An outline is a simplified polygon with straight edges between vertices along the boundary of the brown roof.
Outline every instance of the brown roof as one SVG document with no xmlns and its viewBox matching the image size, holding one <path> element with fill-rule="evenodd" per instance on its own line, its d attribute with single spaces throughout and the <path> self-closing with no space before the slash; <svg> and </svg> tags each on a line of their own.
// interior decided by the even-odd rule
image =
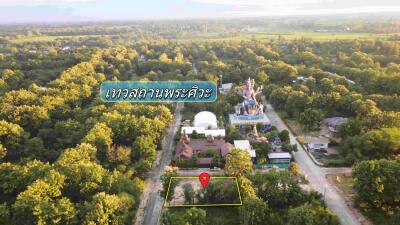
<svg viewBox="0 0 400 225">
<path fill-rule="evenodd" d="M 206 151 L 209 149 L 215 149 L 220 151 L 222 157 L 226 157 L 224 156 L 229 153 L 230 150 L 234 148 L 235 147 L 231 144 L 221 139 L 216 139 L 212 142 L 209 142 L 205 139 L 193 139 L 187 144 L 183 144 L 182 142 L 178 142 L 176 148 L 175 159 L 181 158 L 181 156 L 182 156 L 188 159 L 192 156 L 193 152 L 200 151 Z M 187 154 L 190 153 L 192 154 Z"/>
<path fill-rule="evenodd" d="M 188 159 L 190 159 L 193 154 L 193 149 L 187 144 L 183 142 L 182 146 L 183 150 L 181 152 L 181 156 L 183 156 Z"/>
<path fill-rule="evenodd" d="M 234 147 L 234 145 L 230 144 L 232 143 L 226 142 L 226 144 L 222 146 L 221 147 L 221 153 L 222 157 L 225 157 Z"/>
</svg>

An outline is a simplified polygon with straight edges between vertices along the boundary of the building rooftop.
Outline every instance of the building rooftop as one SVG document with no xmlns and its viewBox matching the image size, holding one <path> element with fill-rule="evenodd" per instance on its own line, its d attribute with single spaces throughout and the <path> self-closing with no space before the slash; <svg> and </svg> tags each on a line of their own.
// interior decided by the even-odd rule
<svg viewBox="0 0 400 225">
<path fill-rule="evenodd" d="M 181 133 L 185 132 L 187 134 L 191 134 L 194 132 L 192 131 L 196 131 L 199 134 L 204 134 L 205 130 L 205 127 L 185 127 L 187 126 L 181 128 Z"/>
<path fill-rule="evenodd" d="M 210 149 L 214 149 L 220 152 L 222 157 L 225 157 L 234 146 L 231 144 L 221 139 L 215 139 L 211 142 L 210 142 L 206 139 L 191 139 L 189 143 L 187 144 L 182 143 L 181 141 L 177 143 L 175 157 L 173 158 L 178 159 L 182 156 L 186 157 L 187 158 L 185 154 L 189 146 L 192 151 L 193 153 L 198 152 L 206 151 Z"/>
<path fill-rule="evenodd" d="M 232 88 L 233 84 L 234 83 L 223 83 L 221 86 L 222 89 L 228 89 L 228 90 Z"/>
<path fill-rule="evenodd" d="M 280 153 L 268 153 L 268 158 L 271 159 L 285 159 L 290 158 L 291 160 L 292 156 L 287 152 L 282 152 Z"/>
<path fill-rule="evenodd" d="M 247 140 L 234 140 L 234 144 L 235 148 L 238 148 L 243 150 L 248 149 L 250 150 L 251 148 L 250 142 Z"/>
<path fill-rule="evenodd" d="M 201 127 L 215 129 L 217 128 L 217 120 L 215 114 L 211 113 L 213 112 L 205 111 L 204 111 L 197 113 L 194 117 L 194 126 L 197 127 Z"/>
<path fill-rule="evenodd" d="M 186 134 L 192 134 L 194 130 L 198 134 L 205 134 L 203 135 L 208 136 L 210 135 L 214 137 L 225 137 L 226 134 L 225 129 L 207 129 L 204 127 L 188 127 L 186 126 L 181 128 L 181 133 L 186 132 Z"/>
<path fill-rule="evenodd" d="M 256 157 L 256 153 L 254 149 L 252 149 L 252 148 L 249 141 L 247 140 L 234 140 L 234 147 L 239 149 L 244 150 L 249 152 L 251 157 L 253 158 Z"/>
<path fill-rule="evenodd" d="M 332 127 L 336 127 L 341 125 L 347 122 L 348 120 L 348 118 L 342 117 L 332 117 L 328 118 L 325 118 L 323 121 L 323 123 L 327 125 Z"/>
</svg>

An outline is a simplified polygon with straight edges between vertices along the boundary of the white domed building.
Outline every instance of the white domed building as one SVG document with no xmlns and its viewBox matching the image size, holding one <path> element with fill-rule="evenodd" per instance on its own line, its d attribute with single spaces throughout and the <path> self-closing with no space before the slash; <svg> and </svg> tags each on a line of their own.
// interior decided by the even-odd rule
<svg viewBox="0 0 400 225">
<path fill-rule="evenodd" d="M 195 127 L 203 127 L 206 129 L 217 129 L 217 120 L 216 115 L 208 111 L 202 111 L 195 115 L 194 119 L 194 123 L 193 121 Z"/>
</svg>

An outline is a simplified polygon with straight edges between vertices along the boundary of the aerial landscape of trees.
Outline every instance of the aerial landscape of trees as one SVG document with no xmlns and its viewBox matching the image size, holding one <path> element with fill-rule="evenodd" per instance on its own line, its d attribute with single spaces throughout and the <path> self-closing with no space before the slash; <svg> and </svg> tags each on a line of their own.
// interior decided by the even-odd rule
<svg viewBox="0 0 400 225">
<path fill-rule="evenodd" d="M 108 105 L 101 102 L 98 95 L 100 83 L 107 79 L 117 79 L 113 70 L 106 69 L 124 62 L 129 65 L 137 55 L 123 47 L 118 47 L 111 49 L 94 51 L 89 60 L 77 64 L 62 72 L 59 78 L 50 81 L 44 86 L 39 86 L 33 82 L 27 86 L 22 85 L 12 86 L 12 82 L 7 77 L 18 75 L 4 69 L 2 75 L 9 89 L 3 94 L 1 102 L 1 154 L 2 162 L 0 168 L 3 220 L 19 224 L 126 224 L 134 219 L 134 210 L 138 205 L 140 194 L 143 188 L 143 174 L 150 169 L 166 128 L 172 118 L 169 106 L 117 104 Z"/>
<path fill-rule="evenodd" d="M 208 32 L 213 38 L 201 38 L 205 28 L 201 22 L 172 22 L 121 24 L 117 26 L 98 25 L 18 26 L 14 29 L 6 26 L 0 28 L 0 224 L 132 224 L 144 185 L 146 174 L 150 171 L 160 149 L 167 129 L 173 119 L 174 104 L 103 103 L 99 98 L 100 84 L 104 81 L 122 81 L 197 80 L 239 84 L 249 77 L 264 87 L 263 93 L 275 109 L 301 124 L 304 130 L 316 131 L 325 117 L 341 116 L 350 118 L 337 132 L 340 165 L 353 166 L 354 188 L 357 193 L 356 201 L 362 209 L 382 211 L 391 218 L 400 218 L 399 181 L 400 127 L 400 44 L 398 34 L 398 23 L 382 23 L 375 26 L 342 22 L 301 25 L 308 32 L 322 28 L 344 31 L 343 27 L 350 27 L 352 31 L 370 33 L 369 38 L 360 38 L 316 40 L 299 36 L 276 34 L 276 38 L 264 38 L 255 32 L 249 39 L 242 30 L 250 23 L 240 20 L 236 22 L 228 21 L 209 25 Z M 169 210 L 162 218 L 162 224 L 169 225 L 237 224 L 256 225 L 269 221 L 273 224 L 304 224 L 337 225 L 340 220 L 327 209 L 319 193 L 302 191 L 296 173 L 288 171 L 263 174 L 254 173 L 249 155 L 242 151 L 234 150 L 227 155 L 225 170 L 228 175 L 237 177 L 244 206 L 223 211 L 196 208 Z M 240 100 L 233 91 L 212 103 L 186 104 L 193 112 L 204 110 L 213 111 L 222 123 Z M 226 126 L 226 140 L 231 142 L 241 135 L 234 127 Z M 253 22 L 272 30 L 280 22 Z M 162 179 L 164 186 L 176 172 L 173 168 Z M 271 150 L 258 145 L 256 150 L 264 154 Z M 285 31 L 294 28 L 285 23 L 279 26 Z M 281 139 L 288 139 L 288 131 L 278 134 Z M 33 41 L 38 37 L 48 38 L 41 41 Z M 383 33 L 387 36 L 373 36 Z"/>
</svg>

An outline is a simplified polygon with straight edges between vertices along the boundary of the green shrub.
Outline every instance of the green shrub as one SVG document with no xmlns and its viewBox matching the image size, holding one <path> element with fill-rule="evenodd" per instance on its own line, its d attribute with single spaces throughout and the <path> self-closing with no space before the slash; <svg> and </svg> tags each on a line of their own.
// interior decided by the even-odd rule
<svg viewBox="0 0 400 225">
<path fill-rule="evenodd" d="M 197 161 L 193 159 L 188 160 L 184 160 L 180 159 L 180 160 L 175 161 L 174 165 L 180 168 L 192 168 L 197 167 Z"/>
</svg>

